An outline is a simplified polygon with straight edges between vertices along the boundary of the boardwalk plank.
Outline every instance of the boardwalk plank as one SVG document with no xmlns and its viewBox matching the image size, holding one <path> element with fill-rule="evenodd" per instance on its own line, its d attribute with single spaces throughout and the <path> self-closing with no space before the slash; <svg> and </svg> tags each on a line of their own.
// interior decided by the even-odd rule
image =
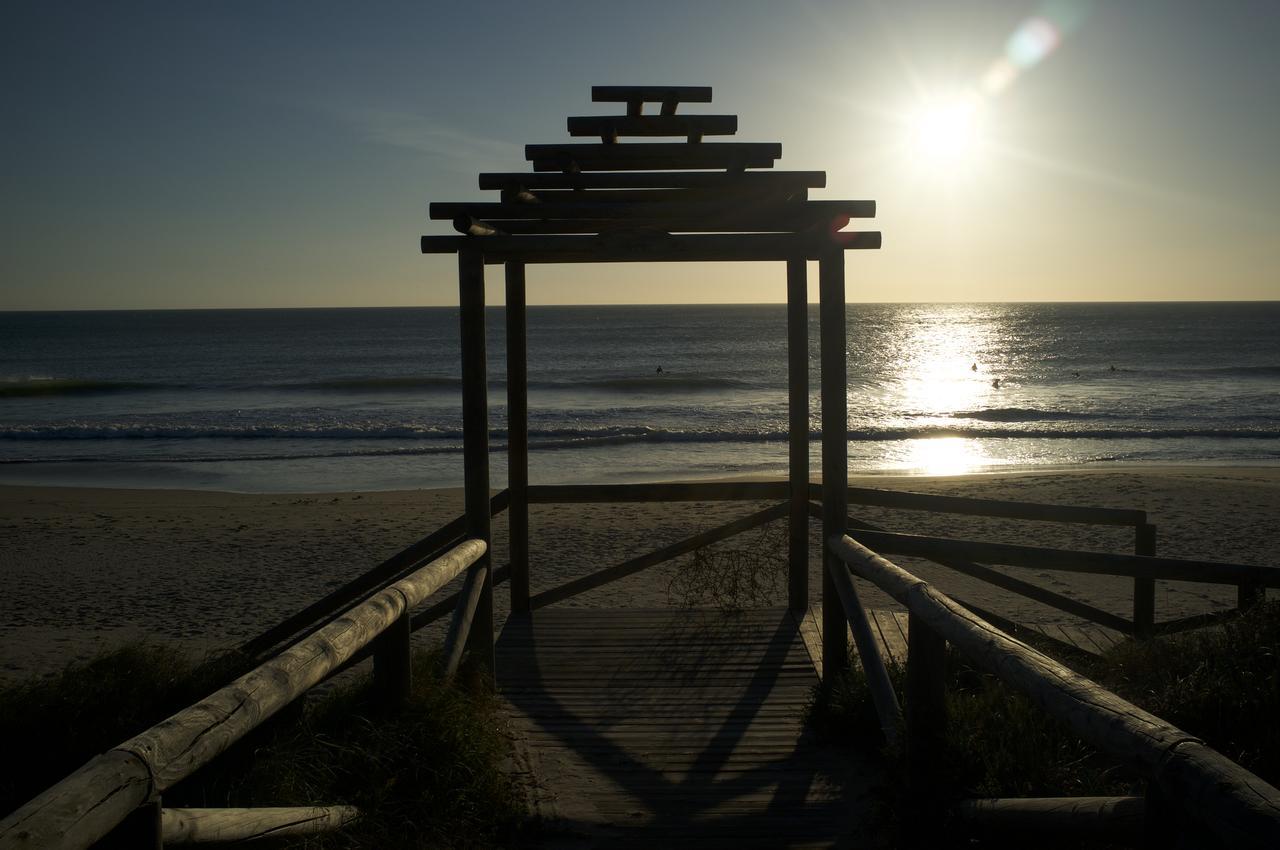
<svg viewBox="0 0 1280 850">
<path fill-rule="evenodd" d="M 868 822 L 876 770 L 818 746 L 802 724 L 817 676 L 796 620 L 783 609 L 740 612 L 670 609 L 612 611 L 553 607 L 510 619 L 497 644 L 498 683 L 539 784 L 539 809 L 577 836 L 571 846 L 826 847 L 851 845 L 860 825 Z"/>
</svg>

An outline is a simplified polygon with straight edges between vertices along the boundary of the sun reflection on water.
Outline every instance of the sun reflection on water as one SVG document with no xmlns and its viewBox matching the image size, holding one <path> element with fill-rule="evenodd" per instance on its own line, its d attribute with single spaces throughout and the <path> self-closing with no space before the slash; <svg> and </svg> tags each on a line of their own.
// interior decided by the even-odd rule
<svg viewBox="0 0 1280 850">
<path fill-rule="evenodd" d="M 901 465 L 913 473 L 940 476 L 965 474 L 987 468 L 997 462 L 984 451 L 978 440 L 956 437 L 941 437 L 906 441 Z"/>
<path fill-rule="evenodd" d="M 923 317 L 912 326 L 890 366 L 890 371 L 898 376 L 898 392 L 903 413 L 910 415 L 942 415 L 979 408 L 989 401 L 995 389 L 991 382 L 995 379 L 987 363 L 981 362 L 998 343 L 993 325 L 962 309 Z"/>
</svg>

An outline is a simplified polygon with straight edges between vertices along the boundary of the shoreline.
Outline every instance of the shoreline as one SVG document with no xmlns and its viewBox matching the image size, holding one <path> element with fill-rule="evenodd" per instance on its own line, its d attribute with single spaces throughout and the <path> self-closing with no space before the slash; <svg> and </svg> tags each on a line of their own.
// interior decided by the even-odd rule
<svg viewBox="0 0 1280 850">
<path fill-rule="evenodd" d="M 960 472 L 935 472 L 895 468 L 879 470 L 850 470 L 848 478 L 851 486 L 870 486 L 859 482 L 909 481 L 952 481 L 1052 474 L 1082 475 L 1133 472 L 1148 474 L 1201 473 L 1216 470 L 1233 473 L 1257 472 L 1280 480 L 1280 459 L 1255 459 L 1251 460 L 1210 460 L 1199 462 L 1175 461 L 1134 461 L 1102 460 L 1085 463 L 991 465 Z M 248 496 L 319 496 L 326 495 L 461 491 L 463 484 L 430 485 L 419 487 L 406 487 L 282 490 L 240 490 L 232 488 L 176 486 L 165 484 L 153 486 L 140 485 L 98 484 L 75 480 L 64 482 L 54 480 L 6 481 L 5 467 L 0 465 L 0 489 L 45 489 L 197 493 L 214 493 Z M 599 485 L 669 483 L 718 483 L 740 481 L 787 480 L 785 470 L 775 475 L 752 472 L 666 478 L 630 477 L 574 482 L 553 482 L 557 486 L 568 483 Z M 492 475 L 494 493 L 504 488 L 503 476 Z M 810 474 L 811 483 L 821 483 L 821 474 Z M 14 464 L 11 469 L 23 468 L 27 464 Z M 535 485 L 547 482 L 530 482 Z"/>
<path fill-rule="evenodd" d="M 6 544 L 0 550 L 4 594 L 0 594 L 0 678 L 49 673 L 118 641 L 137 638 L 177 642 L 202 652 L 247 639 L 462 513 L 461 488 L 250 494 L 223 491 L 0 485 Z M 970 473 L 956 476 L 851 474 L 850 485 L 1008 500 L 1144 509 L 1159 529 L 1158 554 L 1280 567 L 1280 465 L 1146 465 Z M 673 542 L 756 509 L 759 505 L 731 503 L 634 504 L 536 505 L 531 510 L 532 585 L 535 592 Z M 1031 522 L 864 508 L 857 514 L 893 530 L 1100 551 L 1133 552 L 1133 529 Z M 922 561 L 898 560 L 947 593 L 1025 622 L 1071 622 L 1068 616 Z M 685 559 L 656 567 L 562 604 L 601 607 L 679 604 L 673 579 L 689 561 Z M 1121 615 L 1132 613 L 1132 581 L 1110 577 L 1023 569 L 1020 577 Z M 1157 620 L 1233 606 L 1235 587 L 1159 582 Z M 494 522 L 494 562 L 506 562 L 508 525 L 501 514 Z M 811 600 L 819 597 L 817 526 L 811 528 Z M 868 589 L 864 602 L 870 607 L 890 607 L 890 600 Z M 506 587 L 496 592 L 499 624 L 506 616 Z M 757 474 L 718 480 L 778 479 Z M 738 545 L 755 546 L 750 535 L 735 540 Z"/>
</svg>

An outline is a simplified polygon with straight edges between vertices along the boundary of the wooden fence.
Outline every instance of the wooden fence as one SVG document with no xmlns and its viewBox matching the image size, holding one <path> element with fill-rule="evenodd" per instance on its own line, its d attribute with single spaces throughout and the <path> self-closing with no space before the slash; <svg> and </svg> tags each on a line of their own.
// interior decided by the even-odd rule
<svg viewBox="0 0 1280 850">
<path fill-rule="evenodd" d="M 945 718 L 945 650 L 948 643 L 968 659 L 1023 692 L 1048 713 L 1070 725 L 1086 742 L 1132 767 L 1151 782 L 1159 813 L 1175 820 L 1187 816 L 1232 848 L 1272 848 L 1280 846 L 1280 791 L 1238 766 L 1189 734 L 1148 713 L 1007 634 L 848 535 L 830 537 L 826 545 L 840 559 L 840 581 L 850 582 L 852 573 L 871 582 L 909 609 L 905 720 L 900 717 L 892 688 L 874 700 L 883 726 L 904 724 L 910 784 L 922 803 L 935 799 L 936 756 Z M 1119 837 L 1132 834 L 1139 802 L 1128 798 L 1080 798 L 1076 799 L 971 801 L 959 808 L 961 816 L 989 824 L 1038 825 L 1061 832 L 1083 824 L 1092 831 Z M 1116 569 L 1128 563 L 1130 573 L 1161 579 L 1174 572 L 1183 579 L 1188 571 L 1163 559 L 1111 556 L 1095 563 Z M 966 550 L 983 557 L 997 554 L 997 550 Z M 889 685 L 871 679 L 871 687 L 879 692 Z M 862 616 L 862 611 L 848 611 L 850 621 Z M 1267 583 L 1274 581 L 1274 570 L 1264 574 Z M 1146 562 L 1142 569 L 1132 561 Z"/>
<path fill-rule="evenodd" d="M 347 807 L 234 810 L 163 810 L 158 796 L 322 679 L 373 656 L 376 686 L 383 700 L 398 701 L 409 689 L 409 635 L 427 624 L 452 615 L 443 653 L 444 674 L 452 676 L 465 657 L 492 658 L 492 586 L 510 580 L 514 612 L 548 606 L 784 517 L 789 522 L 788 585 L 792 610 L 807 609 L 809 516 L 822 517 L 820 485 L 790 481 L 608 485 L 532 486 L 522 479 L 507 490 L 467 502 L 467 513 L 239 647 L 241 655 L 260 666 L 208 698 L 96 759 L 0 822 L 0 850 L 22 847 L 85 847 L 114 829 L 139 830 L 151 843 L 205 840 L 335 828 L 356 815 Z M 1259 599 L 1266 587 L 1280 587 L 1280 571 L 1260 567 L 1155 557 L 1156 532 L 1143 511 L 1051 505 L 847 487 L 845 504 L 1028 520 L 1133 527 L 1136 555 L 1114 555 L 890 533 L 851 516 L 846 522 L 855 535 L 882 551 L 923 557 L 1072 614 L 1129 634 L 1146 635 L 1200 626 L 1221 614 L 1155 623 L 1154 584 L 1156 578 L 1235 583 L 1241 609 Z M 739 501 L 772 503 L 747 515 L 536 594 L 529 594 L 526 506 L 533 504 L 688 502 Z M 902 714 L 847 569 L 833 570 L 827 562 L 823 621 L 849 622 L 866 669 L 885 736 L 896 736 Z M 1132 621 L 985 566 L 976 562 L 1128 576 L 1135 582 Z M 491 569 L 487 544 L 489 519 L 512 506 L 512 563 Z M 909 686 L 940 688 L 924 659 L 938 647 L 914 628 L 910 632 Z M 1056 808 L 1073 811 L 1076 822 L 1093 822 L 1098 811 L 1132 814 L 1134 806 L 1110 801 L 1091 808 L 1075 801 Z M 466 569 L 461 590 L 414 614 L 409 610 Z M 969 810 L 974 818 L 1004 817 L 1009 807 L 976 800 Z M 971 607 L 967 616 L 987 627 L 994 616 Z M 825 670 L 837 666 L 842 659 L 826 659 Z"/>
<path fill-rule="evenodd" d="M 373 647 L 375 687 L 382 699 L 395 703 L 408 695 L 410 610 L 468 568 L 480 563 L 488 547 L 482 540 L 467 540 L 372 594 L 313 633 L 201 701 L 98 756 L 0 822 L 0 850 L 23 848 L 84 848 L 113 832 L 127 846 L 159 846 L 164 842 L 242 840 L 266 834 L 298 833 L 337 828 L 357 815 L 349 806 L 275 809 L 163 809 L 161 795 L 221 753 L 301 695 L 337 671 L 367 645 Z M 465 641 L 465 627 L 457 639 Z"/>
</svg>

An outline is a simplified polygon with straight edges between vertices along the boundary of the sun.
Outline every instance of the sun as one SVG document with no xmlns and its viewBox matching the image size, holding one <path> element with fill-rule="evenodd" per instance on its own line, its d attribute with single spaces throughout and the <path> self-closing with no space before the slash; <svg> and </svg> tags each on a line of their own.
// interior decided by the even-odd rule
<svg viewBox="0 0 1280 850">
<path fill-rule="evenodd" d="M 981 116 L 981 100 L 975 95 L 957 95 L 923 102 L 909 117 L 908 124 L 911 149 L 914 155 L 925 162 L 953 164 L 971 157 L 980 144 Z"/>
</svg>

